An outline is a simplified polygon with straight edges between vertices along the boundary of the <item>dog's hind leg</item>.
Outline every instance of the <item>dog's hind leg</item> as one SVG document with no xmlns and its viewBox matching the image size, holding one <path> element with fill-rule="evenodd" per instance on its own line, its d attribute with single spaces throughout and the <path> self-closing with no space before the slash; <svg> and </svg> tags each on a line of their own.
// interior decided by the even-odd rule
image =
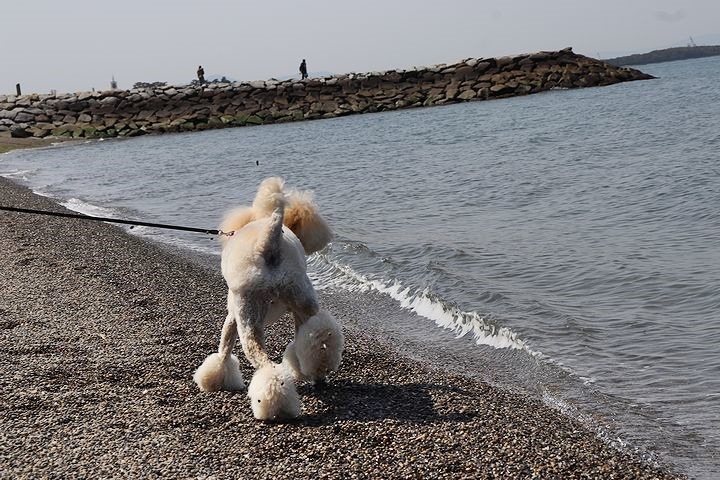
<svg viewBox="0 0 720 480">
<path fill-rule="evenodd" d="M 237 332 L 239 336 L 246 358 L 255 368 L 259 368 L 271 362 L 265 348 L 264 322 L 268 307 L 267 303 L 260 301 L 245 301 L 242 295 L 233 295 L 233 301 L 229 308 L 232 308 L 232 313 L 236 321 Z"/>
<path fill-rule="evenodd" d="M 301 402 L 295 387 L 291 372 L 286 369 L 283 364 L 274 364 L 270 359 L 265 349 L 264 322 L 269 309 L 270 301 L 263 301 L 262 297 L 246 299 L 241 295 L 233 295 L 234 312 L 238 331 L 245 355 L 257 370 L 253 376 L 248 389 L 249 396 L 254 417 L 261 420 L 297 417 L 301 411 Z"/>
</svg>

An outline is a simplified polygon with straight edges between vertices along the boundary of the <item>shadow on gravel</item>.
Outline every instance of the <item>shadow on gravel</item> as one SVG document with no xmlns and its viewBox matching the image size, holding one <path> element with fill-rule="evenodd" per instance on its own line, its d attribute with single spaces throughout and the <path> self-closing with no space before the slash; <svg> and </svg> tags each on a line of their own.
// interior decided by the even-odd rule
<svg viewBox="0 0 720 480">
<path fill-rule="evenodd" d="M 310 425 L 327 425 L 343 420 L 366 421 L 375 421 L 387 419 L 416 423 L 466 422 L 475 417 L 475 413 L 456 412 L 442 413 L 436 410 L 432 392 L 442 392 L 446 395 L 466 395 L 465 390 L 441 385 L 423 384 L 403 384 L 399 385 L 346 382 L 334 382 L 330 384 L 322 384 L 314 386 L 303 386 L 298 389 L 300 394 L 315 397 L 328 409 L 323 412 L 304 416 L 298 419 L 296 423 Z"/>
</svg>

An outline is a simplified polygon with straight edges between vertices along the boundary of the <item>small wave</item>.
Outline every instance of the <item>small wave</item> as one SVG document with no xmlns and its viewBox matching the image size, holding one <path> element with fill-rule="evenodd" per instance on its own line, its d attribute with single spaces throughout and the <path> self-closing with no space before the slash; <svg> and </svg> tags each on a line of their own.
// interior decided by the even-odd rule
<svg viewBox="0 0 720 480">
<path fill-rule="evenodd" d="M 117 211 L 92 204 L 76 198 L 71 198 L 65 201 L 58 202 L 63 206 L 73 211 L 87 215 L 114 218 L 118 216 Z M 40 195 L 49 196 L 41 192 L 34 192 Z"/>
<path fill-rule="evenodd" d="M 5 178 L 12 179 L 20 179 L 24 181 L 28 181 L 28 176 L 33 173 L 33 170 L 17 170 L 19 171 L 7 172 L 0 172 L 0 176 Z"/>
<path fill-rule="evenodd" d="M 471 334 L 477 345 L 484 345 L 499 349 L 521 349 L 535 357 L 544 357 L 542 353 L 534 351 L 514 332 L 506 327 L 500 327 L 489 322 L 482 316 L 475 312 L 465 312 L 456 307 L 448 305 L 439 299 L 426 289 L 414 291 L 397 280 L 391 281 L 371 279 L 347 266 L 334 261 L 326 256 L 314 255 L 309 262 L 316 269 L 310 273 L 318 290 L 337 287 L 352 291 L 376 291 L 386 295 L 397 301 L 401 307 L 429 319 L 442 328 L 453 331 L 458 338 Z"/>
</svg>

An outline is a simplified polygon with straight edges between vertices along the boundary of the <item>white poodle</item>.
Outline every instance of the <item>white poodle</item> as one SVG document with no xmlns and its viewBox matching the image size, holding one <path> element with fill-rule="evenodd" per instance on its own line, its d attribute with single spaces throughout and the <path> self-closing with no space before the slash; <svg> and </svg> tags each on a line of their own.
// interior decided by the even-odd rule
<svg viewBox="0 0 720 480">
<path fill-rule="evenodd" d="M 331 231 L 317 210 L 309 192 L 285 191 L 283 181 L 277 177 L 262 181 L 251 207 L 246 207 L 230 212 L 219 229 L 233 234 L 223 237 L 221 270 L 228 287 L 228 314 L 222 329 L 218 353 L 210 355 L 194 374 L 194 380 L 203 391 L 240 390 L 245 388 L 236 357 L 231 353 L 238 335 L 246 357 L 257 370 L 247 390 L 255 417 L 264 420 L 282 417 L 294 417 L 300 414 L 300 401 L 292 378 L 294 374 L 300 379 L 318 380 L 339 366 L 343 346 L 342 331 L 328 312 L 320 311 L 316 293 L 306 272 L 306 255 L 322 249 L 331 239 Z M 280 364 L 272 363 L 265 349 L 265 327 L 276 321 L 287 311 L 291 311 L 295 324 L 296 344 L 305 346 L 293 356 L 294 364 L 287 360 Z M 319 344 L 302 341 L 317 329 L 320 336 L 332 331 L 333 338 Z M 293 369 L 293 365 L 300 365 L 301 369 Z"/>
</svg>

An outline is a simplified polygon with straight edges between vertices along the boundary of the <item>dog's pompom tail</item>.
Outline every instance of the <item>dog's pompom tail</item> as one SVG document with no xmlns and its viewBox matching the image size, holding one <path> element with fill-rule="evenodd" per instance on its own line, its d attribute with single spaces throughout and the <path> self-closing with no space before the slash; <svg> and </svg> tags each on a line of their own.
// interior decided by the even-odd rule
<svg viewBox="0 0 720 480">
<path fill-rule="evenodd" d="M 256 219 L 268 217 L 274 212 L 279 209 L 283 209 L 285 205 L 284 180 L 278 177 L 271 177 L 262 181 L 255 196 L 252 207 L 255 213 Z"/>
<path fill-rule="evenodd" d="M 281 178 L 273 177 L 263 181 L 260 186 L 253 205 L 253 209 L 256 210 L 256 216 L 259 211 L 262 216 L 259 218 L 264 218 L 265 212 L 269 212 L 267 222 L 263 232 L 258 239 L 255 248 L 257 253 L 265 259 L 266 264 L 272 267 L 278 265 L 281 259 L 281 245 L 285 203 L 285 195 L 283 189 L 283 182 Z"/>
<path fill-rule="evenodd" d="M 239 359 L 234 355 L 230 355 L 223 360 L 217 352 L 208 356 L 202 364 L 193 375 L 193 379 L 201 390 L 210 392 L 223 390 L 228 391 L 243 391 L 246 387 L 242 375 L 239 368 Z"/>
<path fill-rule="evenodd" d="M 226 234 L 219 237 L 224 245 L 230 238 L 231 233 L 239 230 L 252 221 L 268 217 L 278 210 L 283 210 L 285 205 L 284 182 L 281 178 L 274 177 L 263 180 L 259 187 L 251 207 L 246 206 L 237 208 L 231 211 L 225 215 L 219 227 L 220 231 Z"/>
<path fill-rule="evenodd" d="M 322 310 L 301 325 L 296 334 L 291 351 L 286 350 L 287 361 L 289 366 L 295 366 L 300 372 L 299 378 L 305 379 L 313 382 L 325 379 L 328 375 L 338 369 L 342 360 L 342 354 L 344 350 L 344 337 L 341 327 L 332 315 L 326 310 Z"/>
<path fill-rule="evenodd" d="M 313 199 L 313 193 L 310 191 L 291 190 L 286 194 L 287 199 L 284 222 L 287 227 L 299 238 L 307 255 L 318 251 L 325 247 L 332 239 L 332 232 L 322 216 L 320 215 L 319 210 Z"/>
<path fill-rule="evenodd" d="M 291 373 L 281 364 L 268 363 L 256 371 L 248 388 L 248 392 L 254 417 L 260 420 L 275 420 L 285 418 L 294 418 L 299 416 L 301 412 L 301 403 Z"/>
</svg>

